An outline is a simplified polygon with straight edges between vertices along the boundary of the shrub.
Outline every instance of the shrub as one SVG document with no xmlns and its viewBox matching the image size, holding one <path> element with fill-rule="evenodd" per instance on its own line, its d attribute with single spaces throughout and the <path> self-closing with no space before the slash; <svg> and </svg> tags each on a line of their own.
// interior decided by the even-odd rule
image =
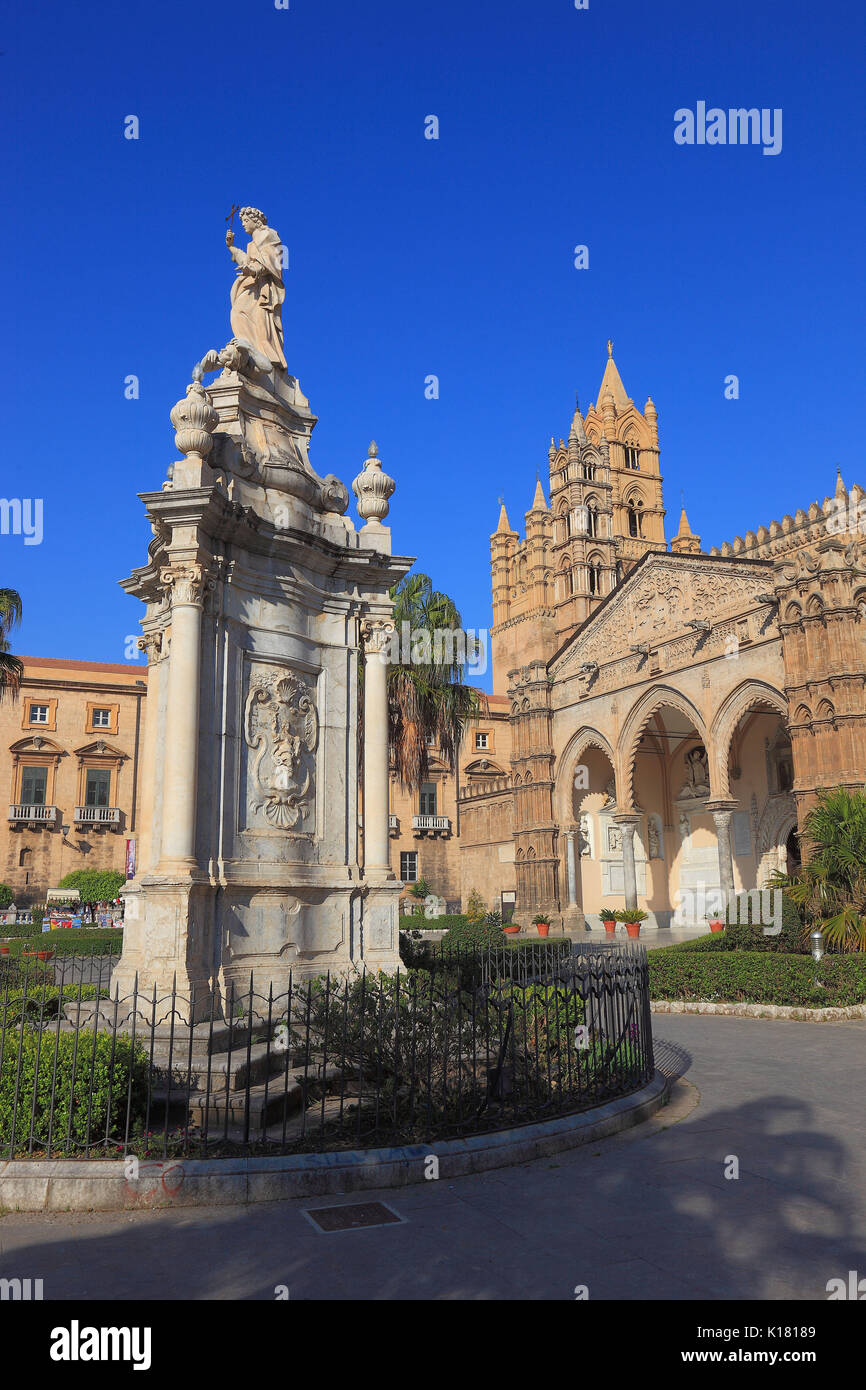
<svg viewBox="0 0 866 1390">
<path fill-rule="evenodd" d="M 456 950 L 478 950 L 483 951 L 503 945 L 505 939 L 501 924 L 501 913 L 486 914 L 480 921 L 474 921 L 467 915 L 467 921 L 453 924 L 442 940 L 443 951 Z"/>
<path fill-rule="evenodd" d="M 808 853 L 807 860 L 790 880 L 778 874 L 773 884 L 785 883 L 794 899 L 803 909 L 807 920 L 820 926 L 829 944 L 844 951 L 866 952 L 866 792 L 838 788 L 819 791 L 817 803 L 805 818 L 801 842 Z"/>
<path fill-rule="evenodd" d="M 46 1034 L 24 1025 L 5 1049 L 0 1067 L 0 1147 L 12 1146 L 14 1153 L 27 1149 L 32 1134 L 34 1145 L 50 1147 L 52 1152 L 101 1144 L 105 1140 L 122 1141 L 126 1125 L 128 1086 L 132 1083 L 131 1120 L 140 1120 L 145 1113 L 149 1063 L 144 1049 L 123 1036 L 82 1031 L 77 1034 L 52 1030 Z"/>
<path fill-rule="evenodd" d="M 856 956 L 838 955 L 824 958 L 817 969 L 810 957 L 780 953 L 770 954 L 746 950 L 694 950 L 696 943 L 690 943 L 690 951 L 676 945 L 647 953 L 651 999 L 660 1000 L 748 1002 L 809 1007 L 845 1006 L 866 1003 L 866 960 Z"/>
<path fill-rule="evenodd" d="M 59 888 L 79 889 L 81 902 L 91 902 L 110 901 L 116 898 L 126 882 L 125 874 L 119 871 L 103 871 L 92 869 L 80 869 L 67 874 L 58 885 Z"/>
<path fill-rule="evenodd" d="M 465 915 L 467 919 L 471 923 L 478 923 L 482 922 L 486 914 L 486 907 L 484 901 L 479 893 L 473 889 L 470 893 L 467 904 Z"/>
<path fill-rule="evenodd" d="M 49 977 L 43 974 L 32 978 L 26 986 L 21 984 L 0 992 L 0 1032 L 20 1023 L 23 1017 L 32 1023 L 45 1023 L 56 1019 L 59 1012 L 61 991 L 59 986 L 44 981 Z M 99 990 L 95 985 L 69 985 L 63 989 L 63 1005 L 107 996 L 107 990 Z M 11 1046 L 17 1047 L 17 1034 Z M 10 1045 L 7 1037 L 6 1046 Z"/>
<path fill-rule="evenodd" d="M 739 894 L 736 901 L 729 903 L 725 916 L 726 928 L 721 935 L 728 950 L 777 951 L 789 954 L 808 950 L 805 943 L 808 930 L 801 918 L 799 910 L 788 894 L 782 892 L 782 930 L 776 935 L 765 935 L 763 928 L 777 925 L 771 920 L 763 923 L 760 910 L 755 915 L 755 908 L 760 908 L 757 894 Z M 744 923 L 737 920 L 744 916 L 748 919 Z"/>
<path fill-rule="evenodd" d="M 12 904 L 14 900 L 14 894 L 12 888 L 6 883 L 0 882 L 0 910 L 4 910 Z"/>
</svg>

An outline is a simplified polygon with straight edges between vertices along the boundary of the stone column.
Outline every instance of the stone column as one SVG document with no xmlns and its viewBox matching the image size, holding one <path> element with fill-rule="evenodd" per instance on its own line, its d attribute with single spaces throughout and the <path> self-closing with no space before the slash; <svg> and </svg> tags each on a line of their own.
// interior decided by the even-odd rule
<svg viewBox="0 0 866 1390">
<path fill-rule="evenodd" d="M 634 833 L 640 818 L 635 815 L 618 815 L 613 818 L 615 823 L 620 827 L 622 836 L 625 909 L 637 908 L 637 887 L 634 845 Z"/>
<path fill-rule="evenodd" d="M 576 832 L 572 830 L 566 833 L 567 884 L 568 900 L 568 908 L 572 909 L 577 907 L 577 892 L 575 846 Z"/>
<path fill-rule="evenodd" d="M 734 878 L 731 833 L 731 821 L 734 805 L 707 805 L 712 814 L 716 828 L 720 886 L 724 893 L 726 905 L 730 902 L 734 894 Z"/>
<path fill-rule="evenodd" d="M 137 641 L 137 646 L 147 654 L 148 693 L 145 702 L 145 716 L 141 750 L 143 773 L 141 780 L 141 793 L 135 879 L 140 879 L 151 867 L 155 858 L 159 858 L 159 846 L 152 843 L 154 803 L 154 771 L 157 755 L 157 740 L 159 705 L 159 681 L 162 674 L 160 668 L 163 637 L 160 631 L 151 631 Z"/>
<path fill-rule="evenodd" d="M 171 590 L 172 600 L 164 763 L 162 838 L 159 860 L 161 865 L 195 866 L 195 830 L 198 736 L 199 732 L 201 631 L 205 571 L 200 563 L 182 563 L 166 568 L 161 573 L 162 580 Z"/>
<path fill-rule="evenodd" d="M 382 620 L 370 620 L 363 624 L 363 637 L 366 660 L 364 671 L 364 769 L 363 794 L 364 868 L 366 872 L 390 874 L 389 855 L 389 763 L 387 674 L 393 624 Z"/>
</svg>

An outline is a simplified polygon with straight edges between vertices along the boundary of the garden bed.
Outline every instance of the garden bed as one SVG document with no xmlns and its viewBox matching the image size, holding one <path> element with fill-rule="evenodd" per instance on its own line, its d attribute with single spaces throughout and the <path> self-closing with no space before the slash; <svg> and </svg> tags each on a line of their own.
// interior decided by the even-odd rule
<svg viewBox="0 0 866 1390">
<path fill-rule="evenodd" d="M 733 950 L 711 944 L 715 938 L 699 938 L 694 941 L 657 949 L 648 954 L 650 997 L 652 1001 L 725 1002 L 803 1007 L 807 1008 L 844 1007 L 866 1004 L 866 955 L 826 955 L 818 965 L 809 955 L 749 950 Z"/>
</svg>

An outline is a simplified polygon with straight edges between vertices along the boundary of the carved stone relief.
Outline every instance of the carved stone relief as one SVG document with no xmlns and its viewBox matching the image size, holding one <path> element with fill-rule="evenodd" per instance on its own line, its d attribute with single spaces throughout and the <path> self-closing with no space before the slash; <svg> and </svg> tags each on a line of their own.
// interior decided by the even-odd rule
<svg viewBox="0 0 866 1390">
<path fill-rule="evenodd" d="M 313 692 L 306 678 L 282 667 L 257 668 L 252 672 L 244 710 L 244 737 L 248 750 L 246 787 L 241 789 L 246 798 L 246 820 L 253 825 L 257 823 L 283 830 L 312 830 L 312 816 L 315 793 L 315 753 L 318 737 L 318 715 Z"/>
</svg>

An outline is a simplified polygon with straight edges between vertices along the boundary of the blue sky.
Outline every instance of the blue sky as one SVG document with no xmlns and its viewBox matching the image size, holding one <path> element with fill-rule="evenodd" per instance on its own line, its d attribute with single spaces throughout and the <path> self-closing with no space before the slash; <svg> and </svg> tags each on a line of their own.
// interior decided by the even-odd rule
<svg viewBox="0 0 866 1390">
<path fill-rule="evenodd" d="M 18 7 L 2 35 L 7 233 L 2 377 L 6 390 L 3 496 L 44 498 L 43 544 L 0 535 L 0 583 L 21 590 L 26 617 L 14 647 L 24 653 L 120 662 L 141 611 L 116 583 L 145 559 L 149 531 L 136 492 L 159 489 L 175 453 L 168 414 L 204 351 L 227 341 L 231 271 L 223 224 L 233 202 L 261 206 L 290 251 L 284 321 L 287 359 L 320 419 L 313 438 L 313 466 L 352 482 L 372 437 L 398 487 L 390 508 L 394 545 L 457 599 L 468 627 L 490 624 L 489 539 L 503 494 L 514 526 L 531 503 L 537 471 L 546 483 L 548 437 L 567 433 L 576 390 L 584 407 L 597 393 L 610 335 L 626 389 L 641 407 L 651 393 L 659 413 L 668 534 L 675 532 L 681 496 L 706 548 L 826 495 L 840 463 L 846 482 L 862 481 L 863 167 L 863 11 L 846 0 L 655 0 L 592 0 L 586 12 L 566 0 L 367 0 L 292 0 L 287 12 L 264 0 Z M 674 111 L 697 104 L 783 109 L 783 151 L 674 144 Z M 126 115 L 140 117 L 140 140 L 123 139 Z M 589 246 L 589 270 L 573 268 L 574 245 Z M 124 400 L 124 378 L 140 377 L 140 400 Z M 740 400 L 724 399 L 725 376 L 739 376 Z M 440 399 L 424 399 L 427 374 L 440 377 Z M 438 115 L 440 140 L 424 140 L 424 120 Z"/>
</svg>

